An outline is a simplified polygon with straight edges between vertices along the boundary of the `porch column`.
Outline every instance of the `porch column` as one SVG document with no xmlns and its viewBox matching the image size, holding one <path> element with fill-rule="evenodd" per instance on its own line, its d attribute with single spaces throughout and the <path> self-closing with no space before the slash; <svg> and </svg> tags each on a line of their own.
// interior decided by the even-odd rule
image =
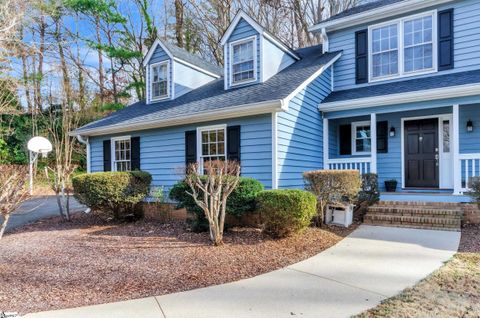
<svg viewBox="0 0 480 318">
<path fill-rule="evenodd" d="M 377 132 L 376 121 L 377 123 L 376 117 L 376 113 L 371 113 L 371 124 L 370 128 L 371 132 L 371 155 L 370 172 L 373 173 L 377 173 Z"/>
<path fill-rule="evenodd" d="M 461 171 L 459 155 L 459 131 L 460 127 L 459 122 L 459 104 L 455 104 L 453 107 L 452 137 L 453 159 L 453 168 L 454 190 L 454 195 L 461 195 Z"/>
<path fill-rule="evenodd" d="M 329 167 L 328 163 L 329 155 L 329 121 L 327 118 L 323 118 L 323 169 L 327 171 Z"/>
</svg>

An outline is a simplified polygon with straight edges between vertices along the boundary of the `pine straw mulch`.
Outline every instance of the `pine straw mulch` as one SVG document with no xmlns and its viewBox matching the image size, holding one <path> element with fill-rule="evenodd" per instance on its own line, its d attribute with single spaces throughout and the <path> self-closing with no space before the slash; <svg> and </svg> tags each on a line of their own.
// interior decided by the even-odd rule
<svg viewBox="0 0 480 318">
<path fill-rule="evenodd" d="M 0 243 L 0 310 L 26 313 L 111 302 L 164 294 L 230 282 L 254 276 L 277 269 L 310 257 L 334 245 L 354 230 L 331 227 L 322 229 L 311 228 L 293 237 L 274 241 L 255 229 L 241 229 L 229 231 L 224 237 L 225 245 L 218 247 L 211 246 L 206 233 L 193 233 L 186 230 L 183 222 L 172 222 L 167 224 L 139 222 L 127 224 L 106 223 L 92 215 L 82 214 L 73 215 L 72 223 L 65 222 L 58 218 L 47 219 L 22 228 L 4 236 Z"/>
<path fill-rule="evenodd" d="M 380 305 L 358 316 L 363 318 L 380 317 L 408 318 L 413 317 L 462 317 L 467 318 L 480 317 L 480 225 L 468 225 L 462 229 L 462 234 L 459 251 L 449 262 L 413 287 L 405 290 L 399 295 L 386 300 Z"/>
</svg>

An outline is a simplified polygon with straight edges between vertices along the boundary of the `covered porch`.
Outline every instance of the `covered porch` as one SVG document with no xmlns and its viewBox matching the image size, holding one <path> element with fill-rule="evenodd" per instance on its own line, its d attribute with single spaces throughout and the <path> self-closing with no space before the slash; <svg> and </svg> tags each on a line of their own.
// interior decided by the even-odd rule
<svg viewBox="0 0 480 318">
<path fill-rule="evenodd" d="M 468 189 L 469 178 L 480 175 L 480 98 L 469 97 L 447 100 L 360 108 L 345 110 L 323 110 L 323 118 L 324 169 L 337 170 L 358 170 L 362 173 L 374 173 L 378 175 L 379 185 L 383 200 L 401 201 L 405 200 L 416 201 L 460 202 L 469 201 L 470 197 L 464 196 Z M 396 180 L 398 184 L 395 193 L 385 193 L 385 184 L 386 180 Z"/>
</svg>

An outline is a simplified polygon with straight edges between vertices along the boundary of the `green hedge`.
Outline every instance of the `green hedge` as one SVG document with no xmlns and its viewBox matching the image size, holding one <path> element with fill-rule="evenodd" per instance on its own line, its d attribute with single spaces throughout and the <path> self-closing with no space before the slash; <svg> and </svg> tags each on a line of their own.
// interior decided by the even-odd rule
<svg viewBox="0 0 480 318">
<path fill-rule="evenodd" d="M 87 174 L 83 174 L 76 176 L 72 179 L 74 190 L 74 196 L 79 202 L 89 207 L 94 211 L 104 214 L 110 214 L 115 218 L 120 219 L 128 215 L 136 214 L 135 205 L 142 201 L 148 195 L 152 178 L 149 173 L 140 171 L 133 171 L 131 172 L 103 172 Z"/>
<path fill-rule="evenodd" d="M 264 231 L 269 234 L 275 237 L 284 237 L 300 231 L 304 229 L 310 225 L 312 220 L 316 213 L 316 207 L 317 201 L 315 195 L 309 192 L 301 190 L 271 190 L 261 192 L 257 198 L 258 206 L 264 226 Z"/>
<path fill-rule="evenodd" d="M 255 201 L 258 194 L 259 193 L 264 190 L 263 184 L 257 180 L 252 178 L 241 177 L 237 188 L 232 192 L 227 201 L 227 214 L 234 216 L 239 218 L 247 213 L 255 212 Z M 185 181 L 180 181 L 172 187 L 169 193 L 169 198 L 177 203 L 177 208 L 185 208 L 188 213 L 195 215 L 195 218 L 191 225 L 194 231 L 206 231 L 209 229 L 208 224 L 203 212 L 195 203 L 193 198 L 186 193 L 191 191 L 188 185 Z"/>
</svg>

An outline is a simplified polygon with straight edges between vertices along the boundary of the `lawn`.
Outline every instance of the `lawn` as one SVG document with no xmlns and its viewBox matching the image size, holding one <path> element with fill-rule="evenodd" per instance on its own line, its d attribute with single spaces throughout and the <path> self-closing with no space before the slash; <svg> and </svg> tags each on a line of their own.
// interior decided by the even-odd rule
<svg viewBox="0 0 480 318">
<path fill-rule="evenodd" d="M 480 226 L 467 226 L 462 231 L 462 236 L 459 251 L 449 262 L 412 288 L 407 289 L 397 296 L 386 300 L 380 305 L 358 316 L 358 318 L 377 317 L 465 317 L 480 317 Z"/>
<path fill-rule="evenodd" d="M 129 224 L 106 223 L 91 215 L 77 214 L 69 224 L 58 218 L 52 218 L 17 230 L 5 236 L 0 243 L 0 310 L 25 313 L 103 303 L 164 294 L 229 282 L 254 276 L 280 268 L 307 258 L 337 243 L 352 231 L 338 228 L 309 228 L 303 233 L 293 237 L 274 241 L 255 229 L 240 229 L 231 231 L 226 234 L 224 246 L 212 247 L 206 233 L 193 233 L 186 230 L 184 223 L 169 223 L 165 224 L 140 222 Z"/>
</svg>

